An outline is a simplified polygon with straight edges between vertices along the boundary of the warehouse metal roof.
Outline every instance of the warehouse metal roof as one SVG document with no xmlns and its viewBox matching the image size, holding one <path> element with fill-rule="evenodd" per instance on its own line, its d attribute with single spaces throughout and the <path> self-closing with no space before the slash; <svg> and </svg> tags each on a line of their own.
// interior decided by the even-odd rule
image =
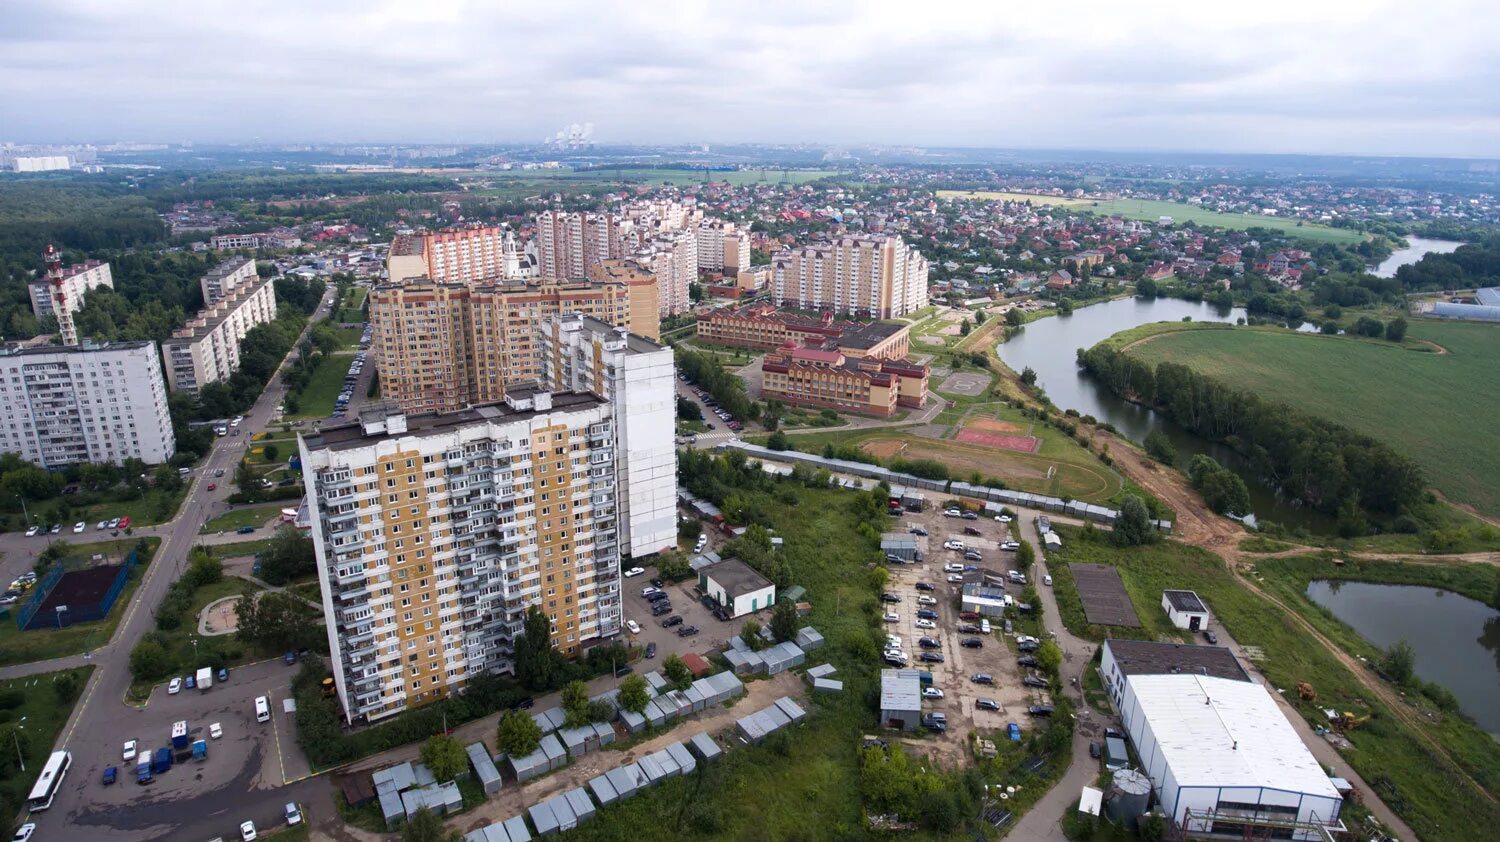
<svg viewBox="0 0 1500 842">
<path fill-rule="evenodd" d="M 921 693 L 919 672 L 914 670 L 883 669 L 881 673 L 881 697 L 880 706 L 882 710 L 912 711 L 921 709 Z"/>
<path fill-rule="evenodd" d="M 1202 675 L 1183 674 L 1175 675 L 1131 675 L 1127 681 L 1158 742 L 1156 751 L 1162 756 L 1179 786 L 1265 787 L 1332 798 L 1340 797 L 1321 765 L 1309 751 L 1263 685 Z"/>
</svg>

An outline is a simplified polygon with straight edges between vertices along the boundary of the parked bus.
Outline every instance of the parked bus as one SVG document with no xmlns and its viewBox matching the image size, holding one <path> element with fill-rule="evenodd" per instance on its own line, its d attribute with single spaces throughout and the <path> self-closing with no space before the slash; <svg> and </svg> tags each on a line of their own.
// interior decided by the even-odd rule
<svg viewBox="0 0 1500 842">
<path fill-rule="evenodd" d="M 71 764 L 71 754 L 66 751 L 57 751 L 50 756 L 29 796 L 29 809 L 33 812 L 44 810 L 50 807 L 63 779 Z"/>
</svg>

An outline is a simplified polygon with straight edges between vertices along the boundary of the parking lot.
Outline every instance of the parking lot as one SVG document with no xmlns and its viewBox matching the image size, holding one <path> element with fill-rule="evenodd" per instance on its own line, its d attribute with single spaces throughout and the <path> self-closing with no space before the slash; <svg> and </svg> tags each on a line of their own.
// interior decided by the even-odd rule
<svg viewBox="0 0 1500 842">
<path fill-rule="evenodd" d="M 890 565 L 886 591 L 899 601 L 884 603 L 884 611 L 896 613 L 898 620 L 885 623 L 887 632 L 901 637 L 910 668 L 930 671 L 934 678 L 931 686 L 944 692 L 944 699 L 924 698 L 924 712 L 944 712 L 948 721 L 948 733 L 936 737 L 937 742 L 956 752 L 968 751 L 965 742 L 969 731 L 1003 732 L 1009 722 L 1016 722 L 1026 733 L 1032 726 L 1025 708 L 1041 700 L 1040 691 L 1024 686 L 1021 678 L 1029 671 L 1018 666 L 1014 636 L 1006 638 L 1003 619 L 991 618 L 991 633 L 961 632 L 959 626 L 972 622 L 960 619 L 962 581 L 950 581 L 950 577 L 977 579 L 978 571 L 946 572 L 943 566 L 954 564 L 996 572 L 1009 571 L 1014 565 L 1014 551 L 1001 551 L 998 546 L 1011 537 L 1010 526 L 982 516 L 974 520 L 946 517 L 930 498 L 925 512 L 902 514 L 895 520 L 901 532 L 916 526 L 927 530 L 928 536 L 916 536 L 925 561 Z M 916 626 L 919 609 L 936 611 L 935 628 L 926 629 Z M 981 560 L 965 560 L 963 550 L 943 549 L 949 540 L 980 551 Z M 975 702 L 981 698 L 995 701 L 999 711 L 978 709 Z M 918 643 L 923 636 L 939 640 L 941 648 L 923 648 Z M 922 652 L 942 653 L 942 663 L 921 661 Z M 978 672 L 992 676 L 994 684 L 977 684 L 971 679 Z M 1012 583 L 1005 585 L 1008 594 L 1018 599 L 1024 586 Z M 959 641 L 976 637 L 983 642 L 982 648 L 966 648 Z M 921 595 L 931 596 L 936 604 L 919 604 Z M 932 591 L 917 588 L 919 582 L 932 586 Z M 966 527 L 981 534 L 965 534 Z"/>
</svg>

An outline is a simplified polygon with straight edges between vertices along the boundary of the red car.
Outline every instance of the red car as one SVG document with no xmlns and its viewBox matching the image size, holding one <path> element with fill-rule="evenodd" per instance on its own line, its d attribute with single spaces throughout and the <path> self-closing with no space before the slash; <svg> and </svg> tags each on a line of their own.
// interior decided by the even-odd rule
<svg viewBox="0 0 1500 842">
<path fill-rule="evenodd" d="M 216 483 L 209 483 L 207 487 L 207 491 L 214 491 L 217 487 Z"/>
<path fill-rule="evenodd" d="M 967 620 L 977 620 L 980 618 L 978 613 L 971 611 L 965 611 L 960 613 L 960 619 Z"/>
<path fill-rule="evenodd" d="M 127 516 L 121 518 L 119 523 L 118 528 L 122 529 L 130 527 L 130 518 Z"/>
</svg>

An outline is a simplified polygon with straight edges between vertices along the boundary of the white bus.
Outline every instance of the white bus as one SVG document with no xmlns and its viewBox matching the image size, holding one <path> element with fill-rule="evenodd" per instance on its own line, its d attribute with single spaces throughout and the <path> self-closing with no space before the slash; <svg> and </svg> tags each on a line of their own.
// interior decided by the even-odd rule
<svg viewBox="0 0 1500 842">
<path fill-rule="evenodd" d="M 71 764 L 71 754 L 66 751 L 57 751 L 50 756 L 29 796 L 29 810 L 33 812 L 41 811 L 50 807 L 63 779 Z"/>
</svg>

